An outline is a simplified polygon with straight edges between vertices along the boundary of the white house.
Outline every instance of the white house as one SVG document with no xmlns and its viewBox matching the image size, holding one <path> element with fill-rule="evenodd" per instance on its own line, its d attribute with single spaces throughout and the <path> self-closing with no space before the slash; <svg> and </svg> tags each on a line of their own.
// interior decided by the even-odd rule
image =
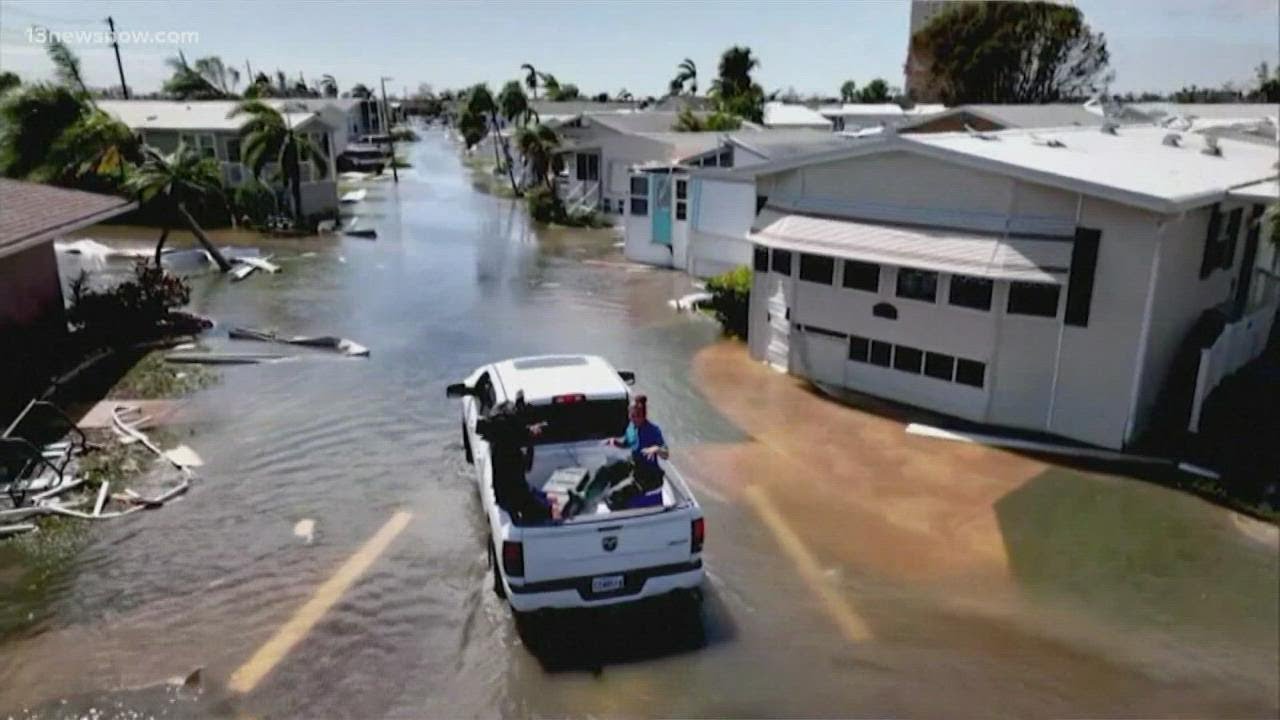
<svg viewBox="0 0 1280 720">
<path fill-rule="evenodd" d="M 760 210 L 746 236 L 754 245 L 749 344 L 751 356 L 800 376 L 972 421 L 1052 434 L 1114 449 L 1128 445 L 1146 429 L 1157 403 L 1172 385 L 1205 383 L 1174 373 L 1175 357 L 1184 352 L 1201 317 L 1220 317 L 1232 342 L 1208 344 L 1209 353 L 1226 352 L 1235 366 L 1261 352 L 1276 313 L 1275 255 L 1261 255 L 1263 204 L 1277 199 L 1277 147 L 1173 133 L 1154 126 L 885 136 L 821 155 L 787 159 L 752 167 Z"/>
<path fill-rule="evenodd" d="M 848 147 L 854 140 L 826 131 L 807 129 L 773 130 L 719 133 L 714 146 L 675 163 L 642 165 L 631 168 L 630 199 L 625 224 L 625 255 L 633 261 L 679 269 L 703 278 L 751 262 L 751 245 L 745 236 L 757 211 L 754 175 L 738 172 L 774 161 Z"/>
<path fill-rule="evenodd" d="M 239 101 L 99 100 L 96 105 L 139 134 L 144 142 L 164 152 L 171 152 L 184 143 L 219 161 L 226 186 L 232 188 L 252 179 L 252 171 L 243 163 L 241 130 L 250 118 L 245 114 L 231 115 Z M 311 142 L 326 154 L 327 170 L 321 174 L 309 163 L 303 163 L 301 169 L 302 216 L 335 213 L 338 207 L 333 129 L 317 112 L 283 112 L 285 120 L 294 130 L 307 135 Z M 264 174 L 263 181 L 268 180 L 269 172 Z"/>
<path fill-rule="evenodd" d="M 678 113 L 659 111 L 585 113 L 560 125 L 557 130 L 563 138 L 561 150 L 567 172 L 558 191 L 567 205 L 601 210 L 607 214 L 622 215 L 631 193 L 629 172 L 633 166 L 678 163 L 689 157 L 698 156 L 719 146 L 723 132 L 676 132 L 671 129 L 676 123 Z M 748 124 L 745 133 L 759 129 Z"/>
</svg>

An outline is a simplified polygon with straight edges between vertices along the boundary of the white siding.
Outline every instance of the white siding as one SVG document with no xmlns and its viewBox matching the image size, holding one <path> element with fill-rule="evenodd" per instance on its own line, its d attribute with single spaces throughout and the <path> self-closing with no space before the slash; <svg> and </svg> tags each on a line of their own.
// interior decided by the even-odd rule
<svg viewBox="0 0 1280 720">
<path fill-rule="evenodd" d="M 690 196 L 698 198 L 697 208 L 690 206 L 690 217 L 696 221 L 690 231 L 690 246 L 687 264 L 683 265 L 693 275 L 705 277 L 741 265 L 748 265 L 751 260 L 751 244 L 745 239 L 755 215 L 755 184 L 704 178 L 693 178 L 690 182 L 700 184 L 699 191 L 690 186 Z"/>
</svg>

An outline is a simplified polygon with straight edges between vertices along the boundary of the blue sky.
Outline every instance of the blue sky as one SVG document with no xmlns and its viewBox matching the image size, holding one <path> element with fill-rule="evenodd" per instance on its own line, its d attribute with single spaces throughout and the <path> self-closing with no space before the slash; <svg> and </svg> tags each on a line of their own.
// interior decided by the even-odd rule
<svg viewBox="0 0 1280 720">
<path fill-rule="evenodd" d="M 243 69 L 246 58 L 256 71 L 282 69 L 292 76 L 334 74 L 342 88 L 388 75 L 391 93 L 426 82 L 438 89 L 485 81 L 495 85 L 519 75 L 519 65 L 527 61 L 588 92 L 628 90 L 637 95 L 661 94 L 682 57 L 694 58 L 707 87 L 720 52 L 731 44 L 748 44 L 763 62 L 757 78 L 767 90 L 792 87 L 802 93 L 832 93 L 849 77 L 862 84 L 877 76 L 901 86 L 910 4 L 900 0 L 848 0 L 844 2 L 662 2 L 379 2 L 303 2 L 81 1 L 0 0 L 0 67 L 28 78 L 48 77 L 50 68 L 41 45 L 29 41 L 27 28 L 38 24 L 56 31 L 106 29 L 102 19 L 112 14 L 119 30 L 199 32 L 199 41 L 181 47 L 189 58 L 215 54 Z M 1112 90 L 1171 90 L 1186 84 L 1248 83 L 1258 62 L 1280 62 L 1280 0 L 1075 0 L 1090 24 L 1107 35 L 1116 77 Z M 122 45 L 126 75 L 132 88 L 155 90 L 167 75 L 163 60 L 180 49 L 176 44 Z M 77 44 L 90 85 L 101 86 L 118 83 L 110 46 Z"/>
</svg>

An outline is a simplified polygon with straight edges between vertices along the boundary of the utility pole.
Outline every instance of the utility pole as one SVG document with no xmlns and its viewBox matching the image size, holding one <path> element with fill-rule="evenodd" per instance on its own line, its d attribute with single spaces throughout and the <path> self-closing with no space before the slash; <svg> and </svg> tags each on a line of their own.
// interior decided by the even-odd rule
<svg viewBox="0 0 1280 720">
<path fill-rule="evenodd" d="M 386 81 L 393 78 L 383 76 L 380 78 L 382 99 L 384 108 L 384 132 L 386 133 L 391 152 L 391 164 L 393 172 L 393 181 L 398 184 L 398 171 L 396 165 L 396 160 L 394 140 L 391 130 L 390 117 L 390 110 L 387 100 L 385 85 Z"/>
<path fill-rule="evenodd" d="M 247 85 L 254 85 L 254 77 L 251 65 L 248 59 L 246 57 L 245 63 L 247 74 Z"/>
<path fill-rule="evenodd" d="M 106 20 L 111 32 L 113 46 L 124 99 L 130 99 L 129 90 L 125 80 L 118 42 L 115 34 L 115 30 L 113 18 L 110 15 Z"/>
</svg>

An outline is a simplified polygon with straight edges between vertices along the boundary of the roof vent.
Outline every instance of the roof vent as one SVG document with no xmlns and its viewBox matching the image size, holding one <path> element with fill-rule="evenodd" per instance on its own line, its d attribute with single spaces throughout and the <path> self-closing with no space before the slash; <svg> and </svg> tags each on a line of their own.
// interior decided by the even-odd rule
<svg viewBox="0 0 1280 720">
<path fill-rule="evenodd" d="M 1062 141 L 1056 138 L 1048 138 L 1040 136 L 1031 132 L 1030 137 L 1034 144 L 1052 148 L 1065 148 L 1066 144 Z"/>
<path fill-rule="evenodd" d="M 1205 138 L 1205 148 L 1203 148 L 1201 152 L 1206 155 L 1217 157 L 1222 157 L 1222 151 L 1219 145 L 1217 137 L 1206 135 Z"/>
<path fill-rule="evenodd" d="M 1115 136 L 1118 135 L 1118 124 L 1111 121 L 1105 121 L 1100 128 L 1101 133 Z"/>
<path fill-rule="evenodd" d="M 1182 141 L 1182 136 L 1178 133 L 1167 133 L 1162 140 L 1162 145 L 1173 147 L 1181 147 Z"/>
<path fill-rule="evenodd" d="M 990 141 L 998 140 L 998 137 L 992 134 L 979 131 L 968 124 L 964 124 L 964 128 L 967 134 L 971 137 L 983 140 Z"/>
</svg>

